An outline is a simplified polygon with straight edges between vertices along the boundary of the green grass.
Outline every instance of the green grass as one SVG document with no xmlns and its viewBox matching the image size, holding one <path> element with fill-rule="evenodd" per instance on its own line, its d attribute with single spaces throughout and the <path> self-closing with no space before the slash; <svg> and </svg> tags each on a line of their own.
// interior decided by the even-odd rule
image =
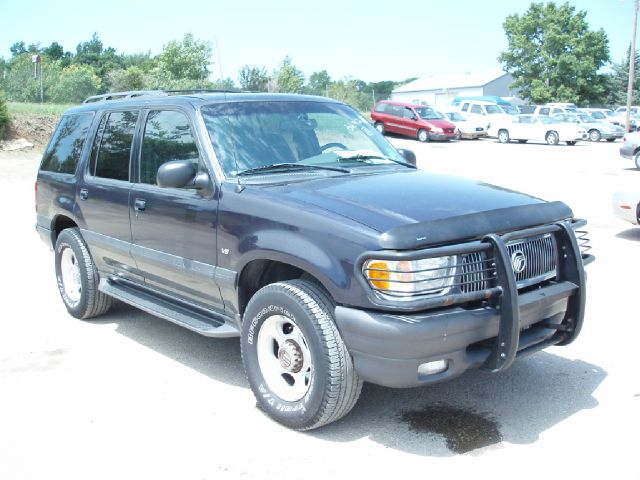
<svg viewBox="0 0 640 480">
<path fill-rule="evenodd" d="M 30 103 L 8 102 L 8 109 L 10 114 L 26 114 L 53 115 L 60 115 L 69 108 L 75 106 L 71 104 L 56 104 L 46 103 L 42 104 L 38 103 Z"/>
</svg>

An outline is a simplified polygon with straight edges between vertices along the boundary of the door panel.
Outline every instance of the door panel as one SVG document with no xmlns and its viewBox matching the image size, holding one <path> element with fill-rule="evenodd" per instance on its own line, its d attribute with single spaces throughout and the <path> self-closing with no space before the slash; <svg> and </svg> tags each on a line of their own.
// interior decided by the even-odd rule
<svg viewBox="0 0 640 480">
<path fill-rule="evenodd" d="M 148 285 L 205 306 L 223 309 L 220 292 L 215 280 L 217 257 L 216 236 L 218 203 L 215 195 L 208 194 L 204 196 L 193 188 L 162 188 L 156 185 L 156 174 L 159 167 L 166 162 L 177 160 L 191 160 L 199 172 L 205 171 L 188 117 L 184 112 L 173 110 L 155 110 L 148 113 L 143 131 L 137 175 L 138 181 L 133 185 L 129 199 L 132 239 L 132 254 Z"/>
<path fill-rule="evenodd" d="M 100 121 L 94 140 L 86 172 L 82 175 L 77 188 L 77 199 L 78 217 L 82 219 L 82 233 L 99 271 L 118 275 L 140 283 L 143 279 L 138 275 L 135 263 L 130 253 L 131 235 L 129 214 L 130 172 L 131 152 L 139 111 L 117 111 L 104 114 Z"/>
</svg>

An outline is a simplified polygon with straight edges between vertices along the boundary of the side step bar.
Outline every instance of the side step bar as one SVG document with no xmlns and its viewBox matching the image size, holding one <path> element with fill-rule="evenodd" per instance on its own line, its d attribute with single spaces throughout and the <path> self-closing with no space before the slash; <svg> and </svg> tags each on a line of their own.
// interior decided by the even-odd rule
<svg viewBox="0 0 640 480">
<path fill-rule="evenodd" d="M 101 278 L 99 286 L 99 290 L 115 298 L 151 314 L 208 337 L 224 338 L 237 337 L 240 333 L 236 325 L 222 316 L 210 311 L 184 304 L 176 303 L 126 282 L 105 278 Z"/>
</svg>

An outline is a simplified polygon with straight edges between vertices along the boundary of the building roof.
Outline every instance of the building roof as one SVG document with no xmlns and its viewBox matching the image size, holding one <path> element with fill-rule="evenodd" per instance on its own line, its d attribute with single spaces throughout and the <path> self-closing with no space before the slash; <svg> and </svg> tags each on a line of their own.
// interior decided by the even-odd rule
<svg viewBox="0 0 640 480">
<path fill-rule="evenodd" d="M 496 72 L 474 74 L 471 73 L 450 75 L 424 76 L 393 90 L 393 93 L 409 92 L 457 88 L 474 87 L 483 86 L 491 82 L 508 74 L 502 71 Z"/>
</svg>

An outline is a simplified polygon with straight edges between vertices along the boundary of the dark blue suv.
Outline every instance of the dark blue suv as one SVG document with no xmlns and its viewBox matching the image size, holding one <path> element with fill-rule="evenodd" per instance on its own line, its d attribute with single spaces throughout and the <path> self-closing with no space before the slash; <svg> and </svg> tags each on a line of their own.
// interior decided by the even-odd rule
<svg viewBox="0 0 640 480">
<path fill-rule="evenodd" d="M 592 260 L 583 226 L 567 206 L 490 185 L 418 171 L 413 153 L 397 150 L 350 106 L 321 97 L 223 92 L 174 94 L 150 90 L 93 97 L 64 114 L 45 152 L 37 179 L 37 231 L 54 252 L 57 281 L 63 301 L 72 316 L 88 319 L 108 312 L 113 297 L 209 337 L 239 336 L 246 375 L 261 408 L 280 423 L 299 430 L 313 429 L 343 417 L 354 406 L 364 381 L 392 387 L 420 386 L 452 378 L 475 366 L 494 372 L 508 368 L 515 359 L 550 345 L 566 345 L 576 338 L 583 323 L 585 299 L 585 264 Z"/>
</svg>

